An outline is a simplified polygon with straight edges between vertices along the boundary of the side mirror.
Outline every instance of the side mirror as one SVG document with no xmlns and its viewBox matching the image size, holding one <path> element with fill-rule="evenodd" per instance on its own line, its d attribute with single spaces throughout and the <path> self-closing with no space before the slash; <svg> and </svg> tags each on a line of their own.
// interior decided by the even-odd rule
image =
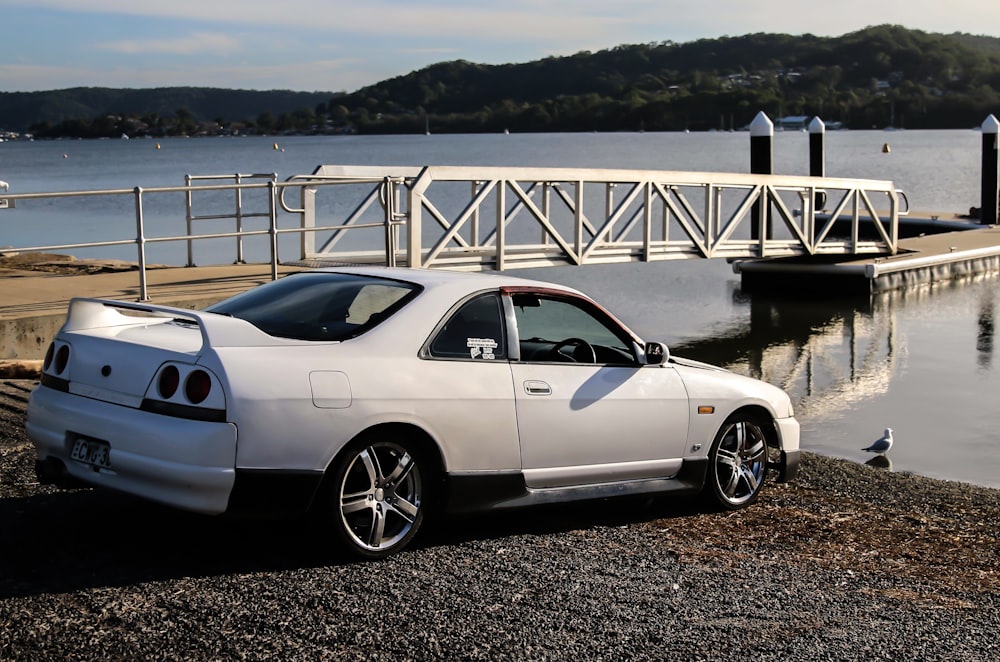
<svg viewBox="0 0 1000 662">
<path fill-rule="evenodd" d="M 645 363 L 649 365 L 660 365 L 666 363 L 669 358 L 669 350 L 663 343 L 657 342 L 649 342 L 645 344 Z"/>
</svg>

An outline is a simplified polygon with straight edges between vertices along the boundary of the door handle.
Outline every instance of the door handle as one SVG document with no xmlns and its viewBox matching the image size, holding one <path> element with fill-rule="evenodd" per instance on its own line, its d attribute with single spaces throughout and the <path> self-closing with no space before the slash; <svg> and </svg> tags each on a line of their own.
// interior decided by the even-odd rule
<svg viewBox="0 0 1000 662">
<path fill-rule="evenodd" d="M 529 395 L 552 395 L 552 388 L 546 383 L 542 381 L 531 380 L 524 382 L 524 386 L 525 392 Z"/>
</svg>

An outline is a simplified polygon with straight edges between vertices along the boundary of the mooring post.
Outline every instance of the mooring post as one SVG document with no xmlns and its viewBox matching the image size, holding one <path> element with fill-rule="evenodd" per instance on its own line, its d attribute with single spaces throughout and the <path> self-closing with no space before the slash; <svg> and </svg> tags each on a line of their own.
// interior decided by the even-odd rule
<svg viewBox="0 0 1000 662">
<path fill-rule="evenodd" d="M 825 123 L 817 116 L 810 121 L 808 126 L 809 138 L 809 176 L 825 177 Z M 823 210 L 827 198 L 825 192 L 817 191 L 814 198 L 814 210 Z"/>
<path fill-rule="evenodd" d="M 760 110 L 750 125 L 751 152 L 750 157 L 750 170 L 752 174 L 773 174 L 773 142 L 774 126 L 772 122 L 764 112 Z M 756 240 L 760 239 L 760 230 L 762 221 L 766 227 L 765 236 L 766 240 L 772 238 L 772 230 L 768 213 L 769 207 L 769 199 L 766 189 L 751 212 L 752 225 L 751 230 L 751 239 Z"/>
<path fill-rule="evenodd" d="M 1000 200 L 998 193 L 1000 186 L 1000 168 L 998 168 L 998 133 L 1000 133 L 1000 122 L 992 113 L 984 121 L 981 127 L 982 135 L 982 166 L 980 224 L 987 225 L 997 225 L 998 213 L 998 204 Z"/>
</svg>

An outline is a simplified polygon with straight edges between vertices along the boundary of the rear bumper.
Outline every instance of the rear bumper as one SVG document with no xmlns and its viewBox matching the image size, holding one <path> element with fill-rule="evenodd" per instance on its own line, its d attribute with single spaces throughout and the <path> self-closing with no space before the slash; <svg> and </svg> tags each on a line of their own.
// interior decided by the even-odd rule
<svg viewBox="0 0 1000 662">
<path fill-rule="evenodd" d="M 62 483 L 78 481 L 86 484 L 109 488 L 182 509 L 208 514 L 220 514 L 226 511 L 235 478 L 237 430 L 234 424 L 182 419 L 141 411 L 39 386 L 32 392 L 27 410 L 26 431 L 36 448 L 39 479 Z M 110 446 L 111 469 L 97 468 L 69 458 L 74 441 L 80 436 L 107 442 Z"/>
</svg>

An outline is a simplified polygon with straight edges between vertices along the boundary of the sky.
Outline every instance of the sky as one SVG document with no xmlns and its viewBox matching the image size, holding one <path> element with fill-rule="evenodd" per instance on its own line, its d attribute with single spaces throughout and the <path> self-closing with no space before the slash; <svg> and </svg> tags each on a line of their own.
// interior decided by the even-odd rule
<svg viewBox="0 0 1000 662">
<path fill-rule="evenodd" d="M 989 0 L 844 0 L 822 3 L 812 11 L 800 0 L 512 0 L 486 2 L 482 0 L 125 0 L 0 0 L 0 92 L 32 91 L 84 87 L 141 88 L 186 86 L 240 89 L 346 92 L 440 62 L 460 59 L 483 64 L 515 63 L 633 44 L 688 41 L 761 32 L 835 36 L 887 22 L 930 32 L 963 32 L 1000 37 L 1000 2 Z"/>
</svg>

